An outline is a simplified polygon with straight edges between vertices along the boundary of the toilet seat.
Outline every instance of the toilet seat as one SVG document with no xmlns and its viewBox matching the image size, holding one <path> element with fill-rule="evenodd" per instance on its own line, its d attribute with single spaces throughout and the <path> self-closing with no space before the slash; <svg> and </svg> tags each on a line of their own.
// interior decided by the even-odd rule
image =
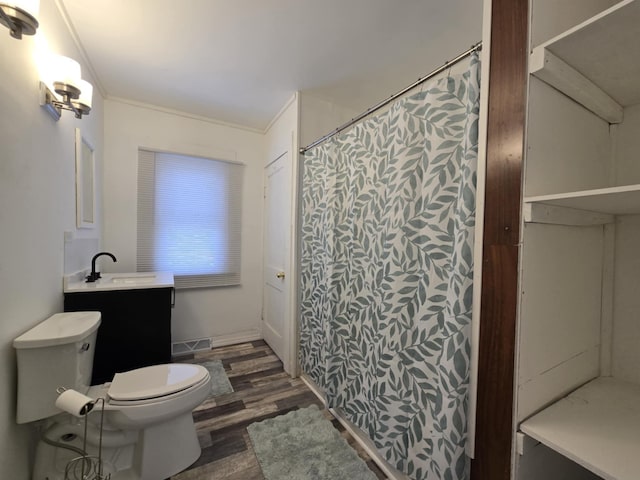
<svg viewBox="0 0 640 480">
<path fill-rule="evenodd" d="M 126 372 L 116 374 L 107 391 L 109 402 L 113 405 L 131 405 L 154 399 L 172 397 L 180 392 L 201 384 L 209 379 L 209 372 L 202 366 L 190 364 L 162 364 L 137 369 Z"/>
<path fill-rule="evenodd" d="M 91 386 L 86 395 L 92 398 L 104 398 L 105 420 L 111 427 L 124 430 L 146 428 L 152 425 L 168 421 L 182 414 L 192 421 L 191 413 L 193 409 L 203 402 L 211 392 L 211 378 L 208 370 L 199 365 L 183 364 L 166 364 L 153 367 L 145 367 L 123 373 L 115 382 Z M 137 400 L 118 400 L 111 397 L 120 394 L 126 398 L 145 397 Z M 139 381 L 140 383 L 132 386 L 130 382 Z M 171 377 L 166 376 L 170 371 L 174 373 Z M 130 389 L 123 392 L 126 387 Z"/>
</svg>

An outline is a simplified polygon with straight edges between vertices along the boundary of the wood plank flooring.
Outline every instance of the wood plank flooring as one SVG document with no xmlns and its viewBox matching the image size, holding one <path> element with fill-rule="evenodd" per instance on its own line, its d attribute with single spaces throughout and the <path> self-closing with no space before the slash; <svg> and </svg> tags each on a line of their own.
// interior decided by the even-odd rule
<svg viewBox="0 0 640 480">
<path fill-rule="evenodd" d="M 171 480 L 265 480 L 247 434 L 247 426 L 254 422 L 284 414 L 290 411 L 316 404 L 379 479 L 387 478 L 338 421 L 324 408 L 322 403 L 300 379 L 292 379 L 283 369 L 280 361 L 264 341 L 255 341 L 179 357 L 174 360 L 180 362 L 201 363 L 214 359 L 221 360 L 235 392 L 208 399 L 193 412 L 194 419 L 202 448 L 201 457 L 188 469 L 172 477 Z"/>
</svg>

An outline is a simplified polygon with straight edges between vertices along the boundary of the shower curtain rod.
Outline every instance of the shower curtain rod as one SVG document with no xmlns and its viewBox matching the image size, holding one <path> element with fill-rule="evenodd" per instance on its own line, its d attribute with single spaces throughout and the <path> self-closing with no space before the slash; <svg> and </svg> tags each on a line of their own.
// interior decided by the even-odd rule
<svg viewBox="0 0 640 480">
<path fill-rule="evenodd" d="M 482 42 L 478 42 L 469 49 L 451 60 L 446 62 L 442 65 L 410 85 L 386 99 L 371 107 L 364 112 L 327 134 L 305 147 L 299 149 L 299 154 L 304 154 L 310 149 L 327 140 L 358 122 L 369 115 L 382 108 L 394 100 L 408 92 L 422 83 L 445 70 L 471 54 L 482 49 Z"/>
</svg>

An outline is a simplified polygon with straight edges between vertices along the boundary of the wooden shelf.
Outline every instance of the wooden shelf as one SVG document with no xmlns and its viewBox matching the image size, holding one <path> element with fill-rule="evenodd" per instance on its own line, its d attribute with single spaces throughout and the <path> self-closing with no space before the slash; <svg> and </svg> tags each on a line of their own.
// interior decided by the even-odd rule
<svg viewBox="0 0 640 480">
<path fill-rule="evenodd" d="M 573 28 L 535 48 L 531 54 L 530 73 L 551 85 L 611 123 L 618 123 L 622 121 L 622 107 L 640 103 L 640 64 L 637 60 L 640 56 L 640 0 L 625 0 Z"/>
<path fill-rule="evenodd" d="M 617 380 L 611 377 L 599 377 L 525 421 L 519 426 L 522 432 L 607 480 L 637 480 L 640 470 L 640 385 L 633 384 Z"/>
<path fill-rule="evenodd" d="M 538 196 L 524 197 L 524 204 L 541 204 L 612 215 L 640 214 L 640 185 L 636 184 L 632 185 L 607 188 Z"/>
</svg>

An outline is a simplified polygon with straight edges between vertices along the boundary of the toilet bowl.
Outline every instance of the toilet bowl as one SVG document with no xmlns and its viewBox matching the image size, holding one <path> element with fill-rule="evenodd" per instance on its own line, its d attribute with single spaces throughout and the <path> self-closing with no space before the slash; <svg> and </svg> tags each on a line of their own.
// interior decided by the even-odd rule
<svg viewBox="0 0 640 480">
<path fill-rule="evenodd" d="M 104 465 L 111 475 L 111 480 L 158 480 L 167 478 L 183 470 L 197 460 L 201 451 L 191 412 L 206 399 L 211 390 L 211 377 L 203 366 L 188 364 L 167 364 L 150 366 L 116 374 L 112 382 L 89 387 L 94 348 L 100 317 L 100 312 L 71 312 L 52 316 L 13 341 L 18 355 L 18 424 L 43 420 L 43 435 L 37 447 L 33 480 L 61 480 L 65 478 L 65 467 L 86 443 L 86 454 L 100 456 Z M 62 412 L 54 406 L 57 386 L 75 390 L 95 401 L 95 407 L 85 417 L 77 418 Z"/>
<path fill-rule="evenodd" d="M 112 434 L 116 431 L 134 431 L 138 433 L 136 442 L 119 448 L 103 448 L 105 460 L 114 465 L 116 472 L 132 469 L 140 480 L 164 479 L 185 469 L 199 458 L 201 450 L 193 422 L 192 411 L 206 399 L 211 390 L 211 380 L 208 372 L 203 366 L 187 364 L 165 364 L 142 368 L 117 374 L 111 383 L 90 387 L 86 396 L 104 399 L 104 428 Z M 100 419 L 100 411 L 89 414 L 89 419 L 95 426 Z M 133 455 L 127 450 L 135 449 Z M 117 474 L 111 478 L 118 479 Z"/>
</svg>

